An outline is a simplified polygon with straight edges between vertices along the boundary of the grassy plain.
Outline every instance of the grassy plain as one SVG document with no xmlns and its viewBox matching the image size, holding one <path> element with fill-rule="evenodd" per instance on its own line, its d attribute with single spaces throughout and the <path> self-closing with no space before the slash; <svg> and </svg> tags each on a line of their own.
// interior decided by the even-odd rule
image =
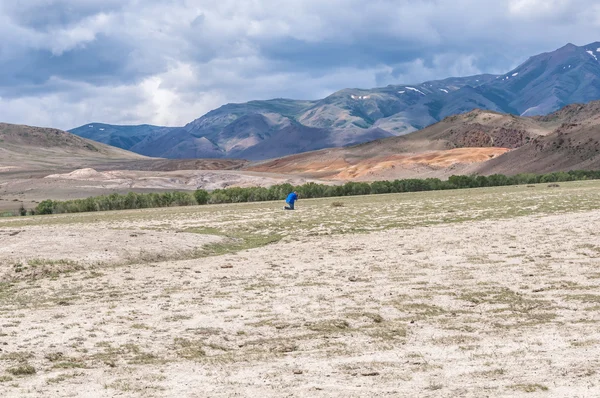
<svg viewBox="0 0 600 398">
<path fill-rule="evenodd" d="M 307 200 L 300 200 L 294 213 L 281 210 L 283 203 L 256 203 L 0 219 L 0 396 L 29 397 L 48 396 L 123 397 L 288 396 L 334 397 L 397 396 L 542 396 L 600 396 L 600 267 L 600 182 L 576 182 L 551 188 L 544 185 Z"/>
</svg>

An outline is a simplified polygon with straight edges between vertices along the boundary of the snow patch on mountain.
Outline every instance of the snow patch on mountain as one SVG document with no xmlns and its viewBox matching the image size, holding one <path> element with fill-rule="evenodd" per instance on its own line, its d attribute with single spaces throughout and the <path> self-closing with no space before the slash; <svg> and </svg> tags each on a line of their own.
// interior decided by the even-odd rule
<svg viewBox="0 0 600 398">
<path fill-rule="evenodd" d="M 589 51 L 585 51 L 589 54 L 597 61 L 598 61 L 598 59 L 596 55 L 592 51 L 588 50 Z"/>
<path fill-rule="evenodd" d="M 444 89 L 438 89 L 441 91 L 445 93 L 449 93 L 448 90 Z"/>
<path fill-rule="evenodd" d="M 419 90 L 415 88 L 411 87 L 404 87 L 408 90 L 414 91 L 419 93 L 423 95 L 427 95 L 426 94 Z"/>
</svg>

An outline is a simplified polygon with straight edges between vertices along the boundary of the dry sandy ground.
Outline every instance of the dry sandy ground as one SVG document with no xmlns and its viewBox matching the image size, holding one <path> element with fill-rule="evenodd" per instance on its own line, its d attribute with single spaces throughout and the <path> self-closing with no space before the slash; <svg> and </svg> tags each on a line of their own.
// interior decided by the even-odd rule
<svg viewBox="0 0 600 398">
<path fill-rule="evenodd" d="M 417 153 L 403 153 L 389 154 L 382 148 L 383 154 L 375 154 L 368 156 L 361 155 L 359 147 L 351 147 L 350 149 L 340 148 L 310 152 L 262 162 L 247 167 L 248 170 L 259 172 L 284 173 L 294 175 L 325 178 L 329 180 L 356 181 L 367 181 L 390 180 L 408 178 L 446 178 L 452 175 L 469 174 L 479 166 L 485 162 L 506 153 L 510 149 L 493 147 L 479 148 L 459 148 L 447 150 L 438 150 L 424 151 Z"/>
<path fill-rule="evenodd" d="M 600 184 L 567 187 L 558 190 L 521 188 L 505 191 L 499 189 L 342 199 L 345 207 L 331 207 L 331 200 L 300 201 L 298 212 L 278 212 L 279 203 L 60 216 L 0 221 L 0 245 L 13 248 L 0 250 L 4 283 L 0 285 L 0 396 L 5 397 L 283 397 L 591 397 L 600 396 L 600 268 Z M 281 241 L 262 247 L 210 257 L 194 256 L 180 260 L 130 256 L 137 249 L 187 251 L 216 241 L 197 232 L 249 230 L 251 225 L 256 233 L 285 235 Z M 89 252 L 103 247 L 111 257 L 100 261 Z M 47 274 L 30 272 L 43 264 L 56 268 Z M 367 234 L 345 228 L 360 220 Z"/>
</svg>

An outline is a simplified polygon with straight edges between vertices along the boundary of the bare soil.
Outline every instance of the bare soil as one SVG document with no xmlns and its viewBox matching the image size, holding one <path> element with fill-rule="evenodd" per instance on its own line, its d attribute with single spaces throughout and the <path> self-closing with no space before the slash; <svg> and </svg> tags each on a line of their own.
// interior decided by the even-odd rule
<svg viewBox="0 0 600 398">
<path fill-rule="evenodd" d="M 47 199 L 58 200 L 77 199 L 113 193 L 121 193 L 136 192 L 140 193 L 174 191 L 194 191 L 201 188 L 211 190 L 235 186 L 245 187 L 258 186 L 268 186 L 285 183 L 300 185 L 310 181 L 323 182 L 312 178 L 291 175 L 233 170 L 190 170 L 162 171 L 150 170 L 144 171 L 124 169 L 101 171 L 91 168 L 85 168 L 56 173 L 54 170 L 43 173 L 5 173 L 6 179 L 0 179 L 0 211 L 16 211 L 22 203 L 25 208 L 34 208 L 40 202 Z"/>
<path fill-rule="evenodd" d="M 555 189 L 545 185 L 298 201 L 297 212 L 283 212 L 278 202 L 5 219 L 0 221 L 0 262 L 4 282 L 0 283 L 0 396 L 7 397 L 207 397 L 253 396 L 336 397 L 396 396 L 407 397 L 591 397 L 600 395 L 598 376 L 600 369 L 600 271 L 600 182 L 562 183 Z M 31 271 L 39 266 L 71 265 L 45 274 Z M 103 247 L 111 255 L 105 258 L 92 254 Z M 151 251 L 165 257 L 149 257 L 137 250 Z"/>
</svg>

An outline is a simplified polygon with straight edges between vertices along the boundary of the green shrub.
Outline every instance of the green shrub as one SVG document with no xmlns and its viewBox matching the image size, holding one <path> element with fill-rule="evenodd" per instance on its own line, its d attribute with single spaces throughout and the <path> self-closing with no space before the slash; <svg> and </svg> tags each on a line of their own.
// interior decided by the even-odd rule
<svg viewBox="0 0 600 398">
<path fill-rule="evenodd" d="M 38 205 L 35 210 L 36 214 L 40 214 L 43 215 L 48 214 L 52 214 L 54 205 L 52 200 L 45 200 L 38 204 Z"/>
<path fill-rule="evenodd" d="M 67 201 L 58 201 L 46 200 L 38 204 L 31 214 L 52 214 L 165 207 L 228 203 L 255 202 L 259 201 L 282 200 L 292 191 L 297 191 L 301 199 L 325 197 L 338 197 L 360 195 L 426 191 L 527 184 L 580 180 L 600 179 L 600 171 L 578 171 L 550 173 L 545 175 L 523 174 L 508 176 L 498 174 L 487 176 L 451 176 L 446 182 L 436 178 L 418 179 L 408 179 L 389 181 L 379 181 L 371 183 L 361 182 L 348 182 L 343 185 L 327 185 L 311 182 L 295 187 L 288 183 L 275 185 L 268 188 L 260 187 L 233 187 L 211 191 L 199 189 L 193 193 L 183 192 L 171 192 L 140 194 L 131 192 L 126 195 L 114 194 Z M 23 205 L 17 214 L 23 214 Z M 1 215 L 12 216 L 14 212 Z"/>
<path fill-rule="evenodd" d="M 207 204 L 209 199 L 209 194 L 206 190 L 202 189 L 199 189 L 195 191 L 194 196 L 198 204 L 201 205 Z"/>
</svg>

